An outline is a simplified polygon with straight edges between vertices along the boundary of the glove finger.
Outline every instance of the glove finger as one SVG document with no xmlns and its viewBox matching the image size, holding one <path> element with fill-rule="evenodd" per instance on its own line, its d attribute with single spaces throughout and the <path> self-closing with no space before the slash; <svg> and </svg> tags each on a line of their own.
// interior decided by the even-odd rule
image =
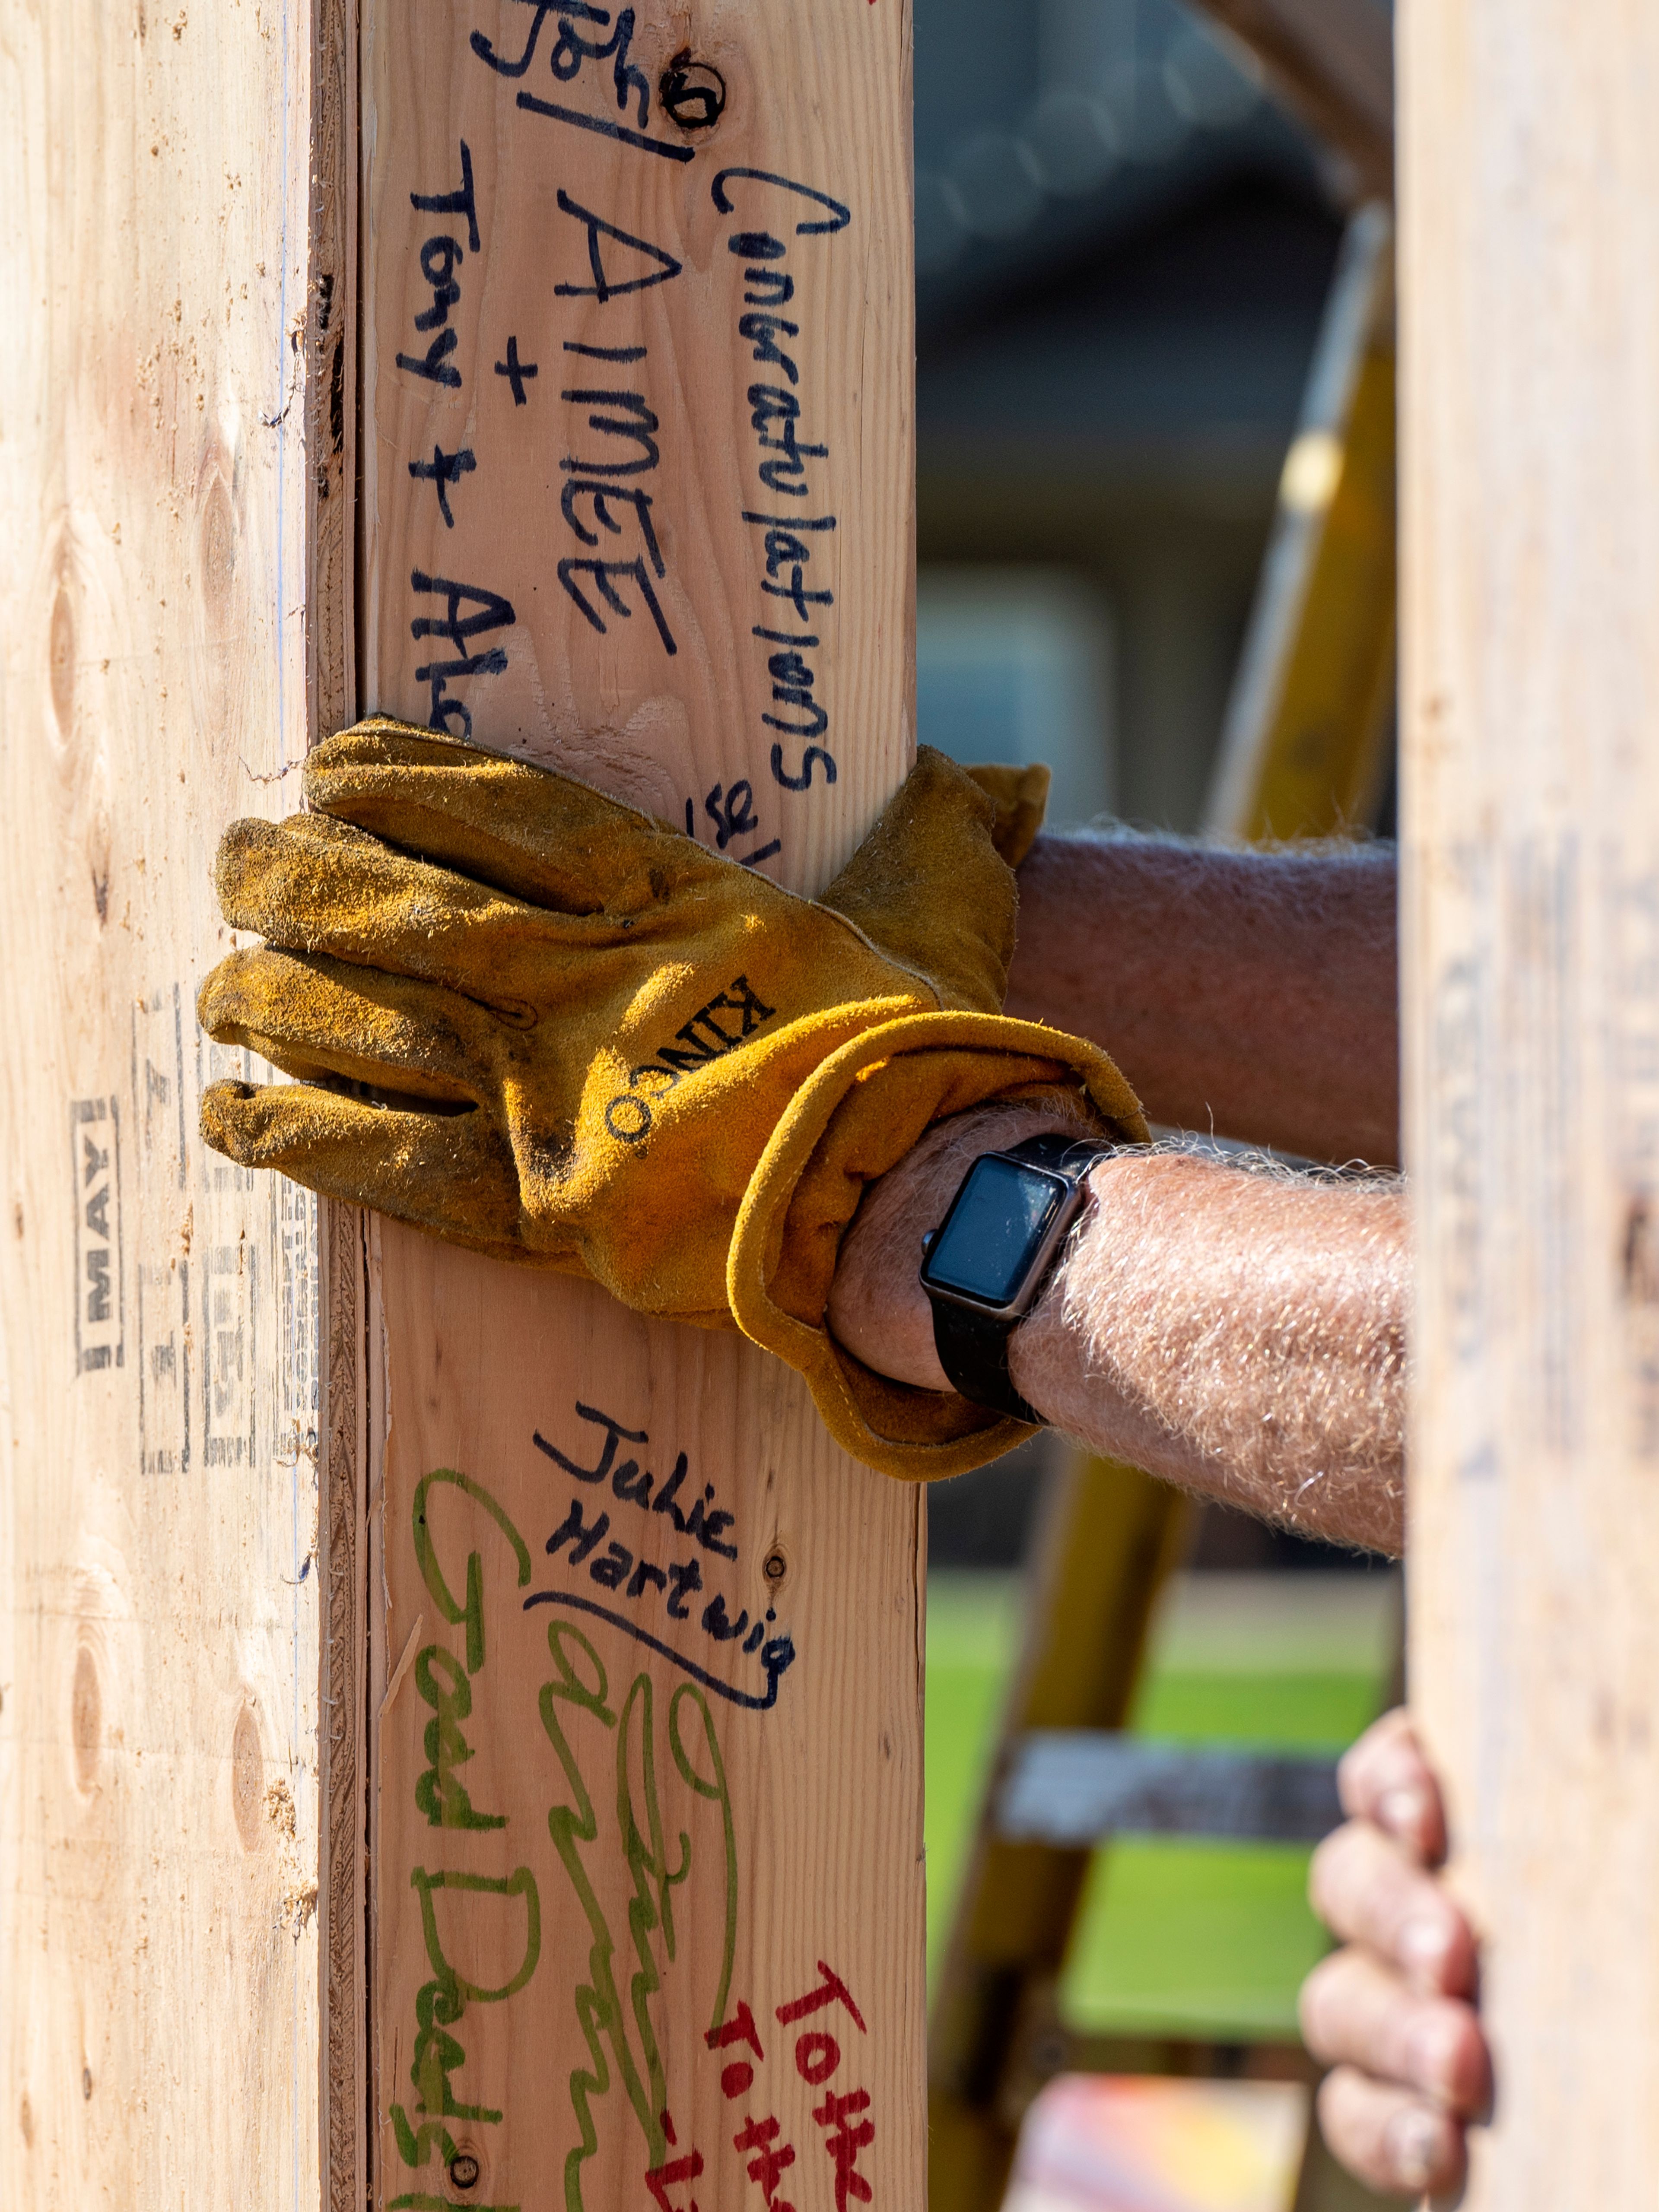
<svg viewBox="0 0 1659 2212">
<path fill-rule="evenodd" d="M 411 858 L 363 830 L 323 815 L 299 815 L 277 824 L 253 818 L 232 823 L 221 842 L 216 864 L 216 886 L 222 910 L 232 927 L 258 934 L 277 949 L 321 955 L 428 981 L 524 1021 L 545 981 L 550 946 L 588 952 L 629 940 L 631 921 L 550 913 L 457 873 Z"/>
<path fill-rule="evenodd" d="M 517 1172 L 505 1139 L 483 1113 L 437 1114 L 383 1109 L 303 1083 L 269 1087 L 220 1080 L 204 1091 L 200 1112 L 201 1136 L 211 1148 L 248 1168 L 275 1170 L 326 1197 L 371 1207 L 450 1239 L 480 1249 L 523 1256 Z"/>
<path fill-rule="evenodd" d="M 990 798 L 997 812 L 990 831 L 999 854 L 1010 868 L 1018 868 L 1043 825 L 1053 776 L 1048 766 L 1036 764 L 1019 766 L 988 765 L 972 766 L 965 771 L 978 787 Z"/>
<path fill-rule="evenodd" d="M 472 1105 L 488 1097 L 490 1054 L 483 1032 L 491 1017 L 462 997 L 429 984 L 311 955 L 262 950 L 235 952 L 215 967 L 198 993 L 198 1019 L 216 1042 L 244 1045 L 292 1076 L 331 1077 L 440 1103 Z"/>
<path fill-rule="evenodd" d="M 961 768 L 933 748 L 922 746 L 904 785 L 820 902 L 844 915 L 884 951 L 936 984 L 945 1008 L 989 1012 L 1001 1012 L 1013 946 L 1017 897 L 1012 873 L 992 839 L 997 805 Z"/>
<path fill-rule="evenodd" d="M 484 751 L 432 732 L 377 718 L 332 736 L 310 755 L 304 776 L 307 802 L 317 811 L 357 825 L 402 848 L 541 907 L 580 915 L 638 908 L 703 877 L 714 862 L 694 841 L 569 776 Z"/>
</svg>

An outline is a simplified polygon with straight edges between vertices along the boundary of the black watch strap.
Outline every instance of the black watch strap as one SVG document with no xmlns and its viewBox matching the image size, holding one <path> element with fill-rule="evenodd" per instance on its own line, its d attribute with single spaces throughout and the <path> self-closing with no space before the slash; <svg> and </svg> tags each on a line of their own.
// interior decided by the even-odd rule
<svg viewBox="0 0 1659 2212">
<path fill-rule="evenodd" d="M 1008 1350 L 1013 1330 L 1019 1323 L 940 1297 L 933 1299 L 933 1336 L 938 1357 L 948 1380 L 958 1395 L 1030 1425 L 1046 1425 L 1045 1417 L 1019 1394 L 1012 1379 Z M 1009 1147 L 1004 1156 L 1080 1182 L 1097 1160 L 1120 1149 L 1113 1141 L 1048 1133 Z"/>
<path fill-rule="evenodd" d="M 957 1395 L 1031 1425 L 1045 1425 L 1044 1416 L 1030 1405 L 1014 1387 L 1008 1364 L 1012 1327 L 987 1315 L 940 1299 L 933 1302 L 933 1337 L 939 1364 Z"/>
</svg>

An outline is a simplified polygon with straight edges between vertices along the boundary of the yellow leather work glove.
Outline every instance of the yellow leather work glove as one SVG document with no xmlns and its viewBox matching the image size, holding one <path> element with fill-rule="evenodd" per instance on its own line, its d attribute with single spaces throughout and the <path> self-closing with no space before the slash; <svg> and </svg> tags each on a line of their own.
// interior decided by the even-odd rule
<svg viewBox="0 0 1659 2212">
<path fill-rule="evenodd" d="M 1014 932 L 1015 878 L 993 839 L 999 828 L 1016 855 L 1035 832 L 1047 772 L 990 771 L 988 789 L 927 748 L 888 811 L 819 902 L 804 900 L 582 782 L 381 719 L 334 736 L 313 752 L 304 774 L 308 814 L 233 824 L 219 848 L 216 885 L 228 922 L 268 942 L 222 960 L 200 989 L 198 1016 L 216 1040 L 246 1045 L 301 1081 L 269 1088 L 221 1081 L 204 1096 L 202 1134 L 219 1152 L 486 1253 L 589 1275 L 637 1310 L 744 1331 L 805 1374 L 830 1431 L 866 1462 L 912 1480 L 952 1474 L 994 1456 L 1026 1431 L 986 1408 L 878 1378 L 834 1344 L 823 1323 L 839 1242 L 863 1192 L 938 1119 L 994 1099 L 1066 1096 L 1096 1125 L 1128 1139 L 1145 1135 L 1136 1100 L 1109 1060 L 1091 1045 L 1000 1015 Z"/>
</svg>

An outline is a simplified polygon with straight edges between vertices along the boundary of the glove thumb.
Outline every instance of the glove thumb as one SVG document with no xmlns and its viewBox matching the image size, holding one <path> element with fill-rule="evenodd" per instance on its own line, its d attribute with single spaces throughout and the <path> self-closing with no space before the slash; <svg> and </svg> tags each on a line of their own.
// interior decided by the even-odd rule
<svg viewBox="0 0 1659 2212">
<path fill-rule="evenodd" d="M 820 902 L 851 920 L 878 948 L 933 984 L 945 1010 L 1000 1012 L 1013 946 L 1017 897 L 1012 871 L 999 853 L 995 838 L 999 805 L 969 773 L 933 748 L 922 746 L 902 787 Z"/>
<path fill-rule="evenodd" d="M 1036 763 L 1023 766 L 981 765 L 968 768 L 967 775 L 992 801 L 997 812 L 990 831 L 997 851 L 1010 868 L 1018 868 L 1042 827 L 1053 777 L 1048 766 Z"/>
</svg>

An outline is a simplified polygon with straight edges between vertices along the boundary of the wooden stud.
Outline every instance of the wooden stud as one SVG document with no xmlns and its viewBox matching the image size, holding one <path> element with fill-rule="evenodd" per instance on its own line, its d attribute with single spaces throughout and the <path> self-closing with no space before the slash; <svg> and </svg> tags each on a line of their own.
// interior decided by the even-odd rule
<svg viewBox="0 0 1659 2212">
<path fill-rule="evenodd" d="M 1510 2212 L 1648 2204 L 1659 2165 L 1659 1786 L 1654 1685 L 1659 1678 L 1659 1273 L 1654 1226 L 1659 1184 L 1659 323 L 1652 275 L 1659 258 L 1659 15 L 1613 0 L 1407 0 L 1401 32 L 1406 1092 L 1417 1248 L 1410 1566 L 1413 1700 L 1449 1790 L 1458 1879 L 1487 1938 L 1482 1991 L 1499 2075 L 1495 2125 L 1477 2136 L 1468 2204 Z"/>
<path fill-rule="evenodd" d="M 796 1379 L 733 1335 L 646 1325 L 577 1281 L 493 1265 L 377 1222 L 369 1249 L 385 1395 L 368 1496 L 370 2068 L 378 2202 L 623 2204 L 919 2203 L 922 2191 L 921 1498 L 833 1449 Z M 908 8 L 740 0 L 597 14 L 436 0 L 364 0 L 362 699 L 598 782 L 802 891 L 827 881 L 902 775 L 911 745 L 913 448 Z"/>
<path fill-rule="evenodd" d="M 311 11 L 145 4 L 4 9 L 5 319 L 0 331 L 0 699 L 3 699 L 3 1221 L 0 1224 L 0 2202 L 21 2209 L 70 2201 L 154 2209 L 211 2200 L 263 2211 L 319 2203 L 317 1242 L 310 1197 L 203 1152 L 195 1121 L 203 1082 L 243 1064 L 197 1034 L 195 983 L 228 942 L 213 903 L 210 856 L 227 819 L 287 811 L 329 647 L 313 625 L 319 505 L 343 479 L 318 448 L 323 216 L 313 167 L 342 142 L 340 25 Z"/>
</svg>

